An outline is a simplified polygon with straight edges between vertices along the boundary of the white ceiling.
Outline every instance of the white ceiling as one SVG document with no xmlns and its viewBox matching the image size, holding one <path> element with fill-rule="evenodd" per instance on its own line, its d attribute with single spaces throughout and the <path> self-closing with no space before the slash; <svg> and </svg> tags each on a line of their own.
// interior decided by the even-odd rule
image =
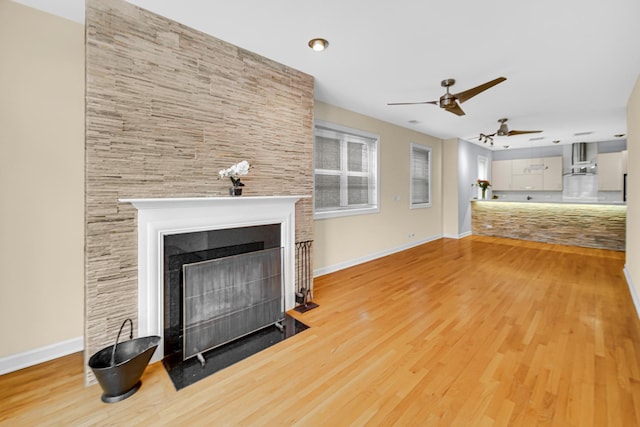
<svg viewBox="0 0 640 427">
<path fill-rule="evenodd" d="M 326 0 L 314 2 L 297 0 L 211 0 L 127 0 L 132 3 L 236 45 L 315 76 L 315 99 L 444 139 L 458 137 L 477 143 L 479 133 L 493 133 L 498 129 L 498 118 L 507 117 L 510 130 L 545 130 L 540 134 L 494 138 L 495 149 L 552 145 L 553 139 L 565 143 L 615 140 L 614 134 L 626 133 L 626 103 L 640 71 L 640 0 L 540 0 L 524 2 L 509 0 L 397 0 L 393 1 L 349 0 Z M 452 93 L 460 92 L 501 76 L 507 77 L 506 81 L 461 104 L 466 116 L 457 116 L 433 105 L 390 106 L 388 102 L 436 101 L 446 90 L 439 83 L 446 78 L 456 78 Z M 79 22 L 84 22 L 84 0 L 17 0 L 21 3 Z M 314 52 L 306 44 L 313 37 L 325 37 L 331 44 L 323 53 Z M 534 142 L 528 138 L 540 136 L 545 138 Z M 574 136 L 581 132 L 593 132 L 586 136 Z"/>
</svg>

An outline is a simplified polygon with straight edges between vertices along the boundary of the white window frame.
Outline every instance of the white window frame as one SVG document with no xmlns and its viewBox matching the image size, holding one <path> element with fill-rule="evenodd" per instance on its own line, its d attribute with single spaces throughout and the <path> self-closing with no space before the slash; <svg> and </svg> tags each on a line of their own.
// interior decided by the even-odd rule
<svg viewBox="0 0 640 427">
<path fill-rule="evenodd" d="M 485 156 L 479 155 L 477 157 L 477 170 L 478 180 L 489 180 L 488 172 L 489 170 L 489 158 Z M 476 185 L 477 195 L 476 193 L 476 197 L 479 201 L 482 197 L 482 190 L 480 186 Z"/>
<path fill-rule="evenodd" d="M 316 120 L 314 126 L 314 160 L 315 158 L 315 138 L 319 131 L 326 130 L 336 133 L 342 134 L 346 137 L 350 135 L 360 138 L 371 140 L 371 145 L 370 150 L 374 152 L 369 156 L 368 172 L 364 173 L 369 177 L 369 197 L 370 203 L 366 205 L 357 205 L 347 206 L 347 179 L 349 175 L 353 176 L 359 174 L 353 172 L 347 173 L 346 150 L 346 143 L 341 143 L 341 152 L 340 191 L 341 207 L 337 209 L 333 208 L 317 209 L 315 206 L 315 194 L 314 197 L 314 219 L 323 219 L 355 215 L 378 213 L 380 212 L 379 204 L 380 196 L 379 163 L 380 149 L 379 145 L 380 137 L 375 134 L 324 121 Z M 314 190 L 316 173 L 329 174 L 335 174 L 336 171 L 316 170 L 314 163 Z"/>
<path fill-rule="evenodd" d="M 420 144 L 412 143 L 410 145 L 409 165 L 410 177 L 409 195 L 410 209 L 430 208 L 432 205 L 432 150 L 431 148 Z M 413 156 L 414 150 L 423 151 L 428 153 L 428 174 L 427 178 L 428 192 L 428 201 L 426 202 L 414 203 L 413 198 L 414 175 L 413 164 Z"/>
</svg>

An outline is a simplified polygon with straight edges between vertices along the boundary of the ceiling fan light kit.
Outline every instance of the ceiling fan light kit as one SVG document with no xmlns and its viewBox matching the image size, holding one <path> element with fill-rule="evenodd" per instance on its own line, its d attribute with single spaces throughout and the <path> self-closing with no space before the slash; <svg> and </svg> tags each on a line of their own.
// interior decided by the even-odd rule
<svg viewBox="0 0 640 427">
<path fill-rule="evenodd" d="M 488 141 L 492 147 L 493 145 L 493 136 L 496 134 L 490 135 L 486 135 L 482 133 L 480 133 L 479 140 L 479 142 L 482 142 L 486 144 Z"/>
</svg>

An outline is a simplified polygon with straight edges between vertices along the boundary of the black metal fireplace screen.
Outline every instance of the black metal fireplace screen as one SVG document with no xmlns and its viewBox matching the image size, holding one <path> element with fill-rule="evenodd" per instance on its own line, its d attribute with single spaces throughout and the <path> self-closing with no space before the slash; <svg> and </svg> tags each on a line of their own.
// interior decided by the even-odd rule
<svg viewBox="0 0 640 427">
<path fill-rule="evenodd" d="M 274 248 L 236 255 L 183 265 L 184 288 L 183 309 L 183 360 L 196 356 L 200 359 L 202 353 L 281 321 L 284 317 L 283 290 L 283 261 L 282 248 Z"/>
</svg>

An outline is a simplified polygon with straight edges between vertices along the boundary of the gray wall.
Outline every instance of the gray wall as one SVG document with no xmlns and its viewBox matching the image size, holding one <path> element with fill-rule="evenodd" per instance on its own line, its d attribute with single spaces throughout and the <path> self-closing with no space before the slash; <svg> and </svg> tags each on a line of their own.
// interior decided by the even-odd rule
<svg viewBox="0 0 640 427">
<path fill-rule="evenodd" d="M 507 160 L 527 158 L 562 156 L 563 154 L 563 145 L 553 145 L 553 146 L 516 149 L 506 149 L 493 152 L 493 160 Z"/>
<path fill-rule="evenodd" d="M 627 143 L 626 139 L 618 139 L 618 140 L 599 142 L 598 145 L 598 152 L 601 153 L 619 152 L 627 149 Z"/>
<path fill-rule="evenodd" d="M 512 149 L 498 150 L 493 152 L 493 160 L 507 160 L 525 158 L 548 157 L 557 156 L 570 155 L 571 153 L 570 145 L 565 144 L 561 145 L 556 145 L 541 147 L 537 147 L 517 149 Z M 627 145 L 625 139 L 618 140 L 598 142 L 598 153 L 604 153 L 617 152 L 625 150 Z"/>
<path fill-rule="evenodd" d="M 458 214 L 459 228 L 459 235 L 464 236 L 471 233 L 471 205 L 470 200 L 476 197 L 477 191 L 476 187 L 471 184 L 475 184 L 478 178 L 477 163 L 478 156 L 488 157 L 489 165 L 488 177 L 491 182 L 491 162 L 494 158 L 494 152 L 472 143 L 459 139 L 458 144 L 459 155 L 458 160 L 458 165 L 459 177 L 458 186 L 459 210 Z"/>
</svg>

